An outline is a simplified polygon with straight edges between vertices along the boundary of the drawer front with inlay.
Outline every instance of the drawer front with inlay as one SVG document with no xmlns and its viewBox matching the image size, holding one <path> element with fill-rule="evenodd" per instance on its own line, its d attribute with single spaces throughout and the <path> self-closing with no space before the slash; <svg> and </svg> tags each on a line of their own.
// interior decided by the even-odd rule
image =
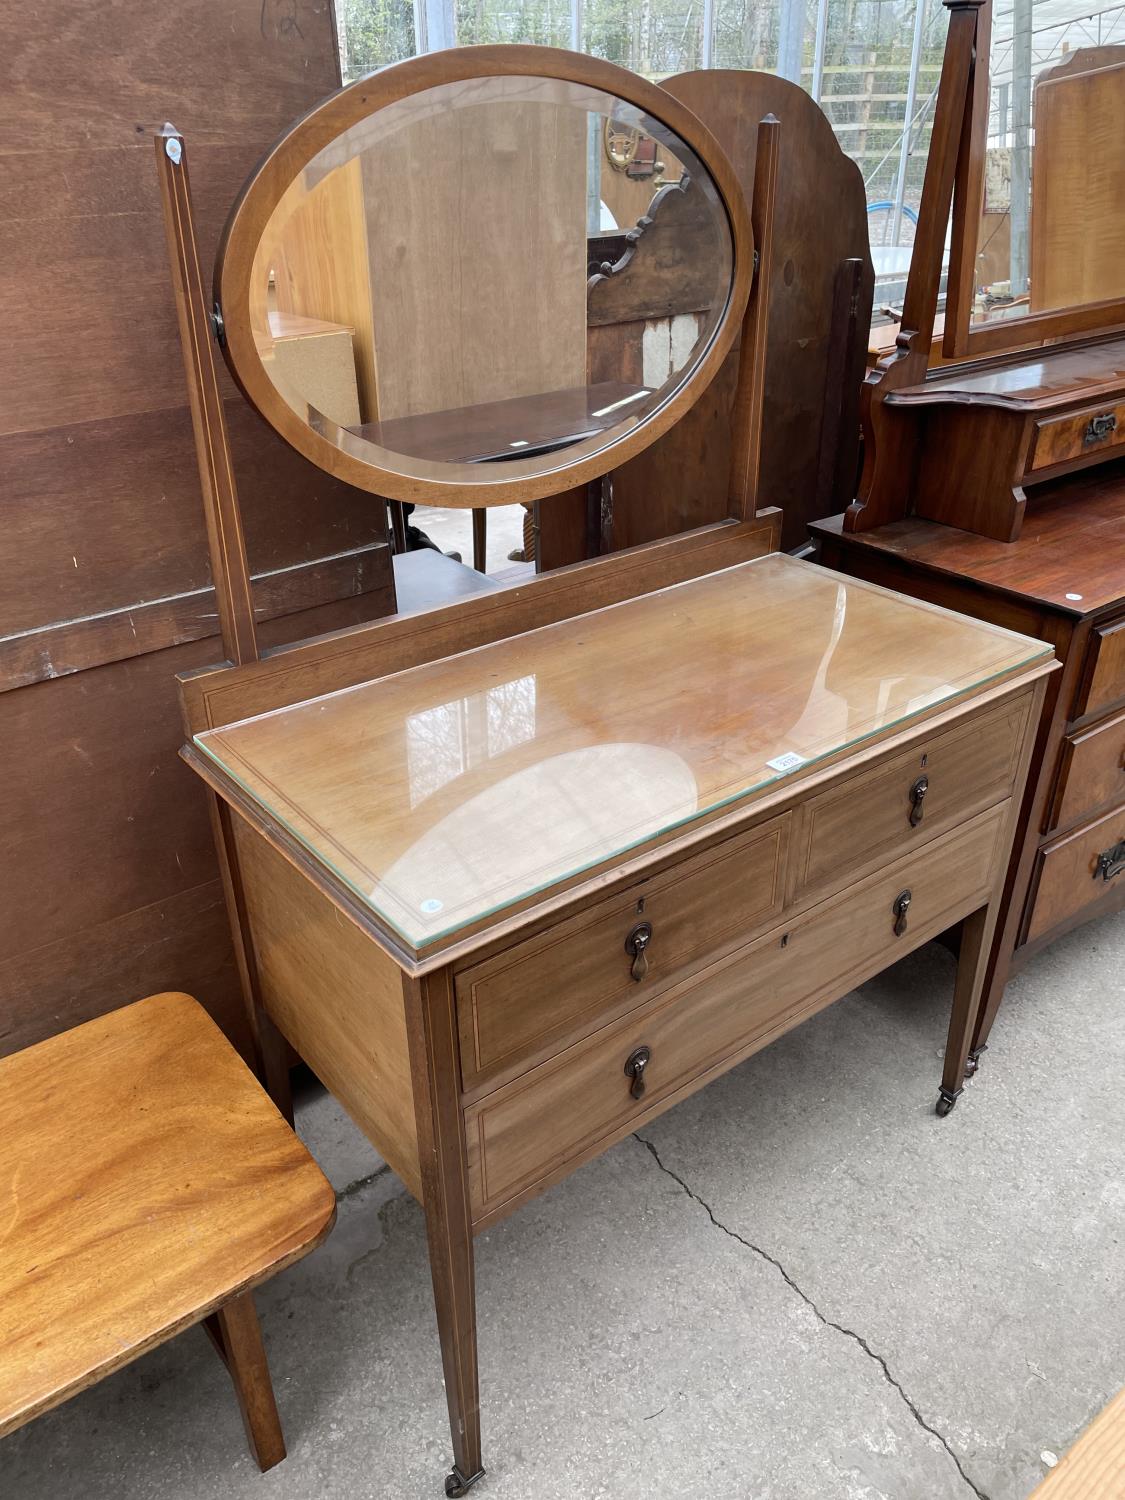
<svg viewBox="0 0 1125 1500">
<path fill-rule="evenodd" d="M 1109 624 L 1098 627 L 1092 632 L 1086 665 L 1075 709 L 1075 718 L 1102 712 L 1125 700 L 1125 620 L 1117 620 Z"/>
<path fill-rule="evenodd" d="M 1066 415 L 1037 422 L 1028 469 L 1033 471 L 1118 448 L 1125 443 L 1125 403 L 1111 401 L 1103 405 L 1090 407 Z"/>
<path fill-rule="evenodd" d="M 1065 827 L 1115 800 L 1125 802 L 1125 712 L 1108 722 L 1082 733 L 1070 736 L 1064 741 L 1059 780 L 1050 823 L 1050 827 Z"/>
<path fill-rule="evenodd" d="M 835 786 L 809 802 L 795 836 L 796 890 L 842 885 L 849 875 L 877 857 L 894 858 L 1010 794 L 1031 699 L 1024 695 L 1002 709 L 917 742 L 917 747 Z"/>
<path fill-rule="evenodd" d="M 466 1135 L 473 1217 L 482 1220 L 518 1195 L 542 1185 L 637 1126 L 651 1106 L 721 1070 L 987 901 L 998 872 L 1009 804 L 1005 803 L 855 887 L 805 912 L 791 927 L 779 928 L 718 961 L 648 1005 L 603 1028 L 465 1109 Z"/>
<path fill-rule="evenodd" d="M 1117 891 L 1125 896 L 1125 810 L 1123 806 L 1043 847 L 1038 855 L 1034 901 L 1024 941 L 1031 942 Z"/>
<path fill-rule="evenodd" d="M 541 1049 L 565 1033 L 559 1046 L 571 1040 L 586 1018 L 591 1029 L 614 1010 L 636 1006 L 676 978 L 680 969 L 762 930 L 778 914 L 783 900 L 789 814 L 746 833 L 731 837 L 528 940 L 457 974 L 455 979 L 463 1081 L 467 1087 Z"/>
</svg>

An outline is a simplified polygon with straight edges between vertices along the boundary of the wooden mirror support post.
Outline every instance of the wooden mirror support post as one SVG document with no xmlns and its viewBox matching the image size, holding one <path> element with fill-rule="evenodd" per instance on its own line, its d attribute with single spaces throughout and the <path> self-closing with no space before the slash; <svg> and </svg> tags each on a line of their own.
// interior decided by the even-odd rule
<svg viewBox="0 0 1125 1500">
<path fill-rule="evenodd" d="M 759 123 L 751 217 L 757 245 L 755 275 L 741 336 L 738 381 L 732 413 L 733 444 L 730 487 L 730 509 L 733 516 L 743 520 L 752 519 L 758 512 L 763 424 L 765 358 L 768 329 L 768 291 L 772 267 L 773 225 L 776 201 L 781 122 L 769 114 Z"/>
<path fill-rule="evenodd" d="M 933 339 L 945 243 L 953 202 L 958 158 L 969 150 L 969 109 L 977 57 L 979 11 L 986 0 L 942 0 L 951 15 L 901 323 L 893 351 L 878 362 L 864 383 L 861 406 L 865 443 L 859 494 L 845 513 L 844 527 L 849 531 L 868 530 L 902 514 L 902 496 L 914 466 L 913 433 L 886 404 L 891 393 L 925 380 Z"/>
<path fill-rule="evenodd" d="M 198 467 L 208 546 L 223 648 L 227 662 L 238 667 L 259 660 L 251 577 L 214 350 L 222 332 L 206 296 L 199 259 L 184 138 L 168 123 L 155 137 L 156 161 Z M 209 810 L 232 929 L 236 957 L 258 1075 L 291 1125 L 293 1116 L 289 1083 L 290 1049 L 266 1015 L 255 1005 L 250 953 L 241 938 L 237 915 L 240 899 L 229 854 L 231 835 L 229 811 L 214 793 L 208 792 Z"/>
<path fill-rule="evenodd" d="M 204 289 L 196 239 L 184 138 L 168 123 L 155 137 L 156 161 L 197 458 L 210 557 L 222 641 L 227 660 L 238 665 L 258 658 L 251 579 L 215 358 L 215 339 L 221 335 Z"/>
</svg>

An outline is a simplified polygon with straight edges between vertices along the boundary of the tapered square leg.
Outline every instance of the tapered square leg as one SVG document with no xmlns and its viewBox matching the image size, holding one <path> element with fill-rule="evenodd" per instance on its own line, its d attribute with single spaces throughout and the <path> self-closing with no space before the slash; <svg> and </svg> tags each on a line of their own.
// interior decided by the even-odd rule
<svg viewBox="0 0 1125 1500">
<path fill-rule="evenodd" d="M 403 980 L 414 1078 L 424 1205 L 437 1321 L 441 1347 L 455 1468 L 445 1479 L 446 1496 L 463 1496 L 483 1475 L 481 1439 L 473 1240 L 463 1119 L 459 1095 L 460 1070 L 452 985 L 447 971 L 418 980 Z"/>
<path fill-rule="evenodd" d="M 978 909 L 963 920 L 953 1005 L 947 1042 L 941 1088 L 936 1109 L 939 1116 L 945 1116 L 953 1109 L 962 1091 L 970 1049 L 983 999 L 989 949 L 996 918 L 995 903 Z"/>
</svg>

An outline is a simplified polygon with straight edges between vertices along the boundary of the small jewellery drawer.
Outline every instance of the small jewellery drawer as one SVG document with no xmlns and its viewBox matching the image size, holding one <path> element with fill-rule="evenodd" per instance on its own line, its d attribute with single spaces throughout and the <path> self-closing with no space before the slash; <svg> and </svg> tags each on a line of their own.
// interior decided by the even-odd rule
<svg viewBox="0 0 1125 1500">
<path fill-rule="evenodd" d="M 1092 630 L 1085 668 L 1073 717 L 1078 718 L 1107 710 L 1125 698 L 1125 619 L 1119 619 Z"/>
<path fill-rule="evenodd" d="M 1125 805 L 1049 844 L 1038 853 L 1034 901 L 1023 942 L 1029 942 L 1101 900 L 1111 890 L 1125 887 Z"/>
<path fill-rule="evenodd" d="M 481 1220 L 518 1195 L 540 1187 L 641 1123 L 655 1106 L 721 1071 L 983 903 L 993 886 L 1009 804 L 1005 803 L 921 850 L 726 957 L 468 1107 L 464 1115 L 473 1219 Z"/>
<path fill-rule="evenodd" d="M 789 816 L 784 815 L 745 833 L 733 836 L 619 893 L 536 936 L 455 975 L 463 1084 L 468 1088 L 487 1075 L 545 1047 L 562 1032 L 567 1043 L 586 1021 L 589 1030 L 616 1009 L 633 1007 L 667 984 L 685 964 L 696 963 L 764 928 L 782 908 Z"/>
<path fill-rule="evenodd" d="M 1077 412 L 1037 422 L 1028 469 L 1037 470 L 1115 448 L 1125 443 L 1125 403 L 1111 401 L 1104 405 L 1087 407 Z"/>
<path fill-rule="evenodd" d="M 1113 719 L 1085 732 L 1070 736 L 1064 741 L 1058 785 L 1053 805 L 1050 827 L 1063 827 L 1115 800 L 1125 801 L 1125 712 Z"/>
<path fill-rule="evenodd" d="M 795 836 L 796 891 L 841 884 L 872 859 L 904 853 L 1011 793 L 1031 697 L 1023 696 L 999 710 L 916 742 L 915 748 L 829 789 L 809 802 Z"/>
</svg>

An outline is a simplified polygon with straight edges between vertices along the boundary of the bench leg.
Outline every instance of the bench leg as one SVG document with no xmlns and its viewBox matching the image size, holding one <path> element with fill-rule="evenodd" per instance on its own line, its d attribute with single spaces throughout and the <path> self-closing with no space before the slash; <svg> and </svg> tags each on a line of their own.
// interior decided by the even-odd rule
<svg viewBox="0 0 1125 1500">
<path fill-rule="evenodd" d="M 276 1405 L 259 1323 L 251 1292 L 233 1299 L 204 1321 L 204 1326 L 230 1373 L 251 1448 L 261 1470 L 268 1470 L 285 1458 L 286 1450 Z"/>
</svg>

